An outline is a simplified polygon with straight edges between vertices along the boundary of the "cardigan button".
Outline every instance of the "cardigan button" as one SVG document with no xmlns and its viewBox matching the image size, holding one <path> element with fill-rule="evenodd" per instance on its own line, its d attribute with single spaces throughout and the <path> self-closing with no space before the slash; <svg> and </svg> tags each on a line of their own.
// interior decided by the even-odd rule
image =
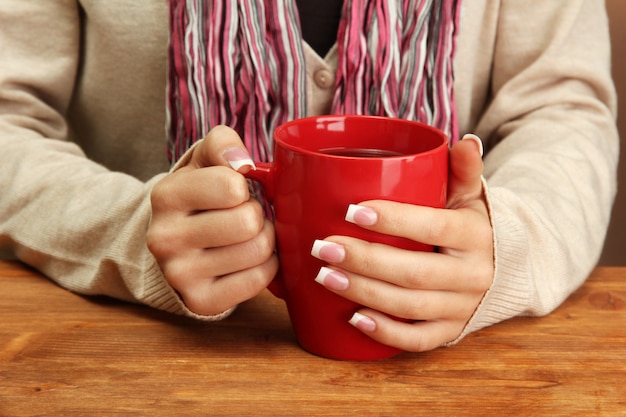
<svg viewBox="0 0 626 417">
<path fill-rule="evenodd" d="M 315 72 L 313 78 L 316 85 L 323 89 L 327 89 L 333 87 L 335 81 L 334 76 L 331 72 L 325 69 L 321 69 L 316 71 Z"/>
</svg>

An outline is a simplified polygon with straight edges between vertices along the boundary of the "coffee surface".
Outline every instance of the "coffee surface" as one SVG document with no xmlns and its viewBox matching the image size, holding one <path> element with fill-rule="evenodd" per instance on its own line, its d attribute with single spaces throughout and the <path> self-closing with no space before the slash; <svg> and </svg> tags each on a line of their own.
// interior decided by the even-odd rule
<svg viewBox="0 0 626 417">
<path fill-rule="evenodd" d="M 320 149 L 318 152 L 331 155 L 353 157 L 372 158 L 400 156 L 403 154 L 398 152 L 380 149 L 362 148 L 345 148 L 342 147 L 338 148 L 330 148 Z"/>
</svg>

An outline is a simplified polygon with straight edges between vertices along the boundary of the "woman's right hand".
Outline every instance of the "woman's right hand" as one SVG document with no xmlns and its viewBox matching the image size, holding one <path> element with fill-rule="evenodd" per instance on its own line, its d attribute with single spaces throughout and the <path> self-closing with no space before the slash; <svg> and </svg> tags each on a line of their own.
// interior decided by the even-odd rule
<svg viewBox="0 0 626 417">
<path fill-rule="evenodd" d="M 250 195 L 247 181 L 241 173 L 250 169 L 253 165 L 239 136 L 229 127 L 217 126 L 194 148 L 187 164 L 163 178 L 154 188 L 151 195 L 152 217 L 146 236 L 148 248 L 157 260 L 167 281 L 181 296 L 185 304 L 192 312 L 202 315 L 215 315 L 257 295 L 270 283 L 278 270 L 278 261 L 274 252 L 275 244 L 273 225 L 264 216 L 262 206 Z"/>
</svg>

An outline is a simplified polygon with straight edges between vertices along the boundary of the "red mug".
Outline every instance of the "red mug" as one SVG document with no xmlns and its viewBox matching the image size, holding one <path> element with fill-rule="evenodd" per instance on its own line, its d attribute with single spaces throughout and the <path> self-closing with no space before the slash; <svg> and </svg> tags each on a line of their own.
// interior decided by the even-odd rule
<svg viewBox="0 0 626 417">
<path fill-rule="evenodd" d="M 313 241 L 333 235 L 343 235 L 417 251 L 433 251 L 434 247 L 410 240 L 369 231 L 344 220 L 348 205 L 372 199 L 381 199 L 440 208 L 446 205 L 448 166 L 448 138 L 444 133 L 430 126 L 408 120 L 371 116 L 346 115 L 342 116 L 319 116 L 294 120 L 277 127 L 274 133 L 273 163 L 255 163 L 258 168 L 245 176 L 261 183 L 267 198 L 273 207 L 280 272 L 269 287 L 273 294 L 285 301 L 298 342 L 305 350 L 323 357 L 345 360 L 371 360 L 394 356 L 402 351 L 375 341 L 349 324 L 349 320 L 361 306 L 333 293 L 314 281 L 324 262 L 311 256 Z"/>
</svg>

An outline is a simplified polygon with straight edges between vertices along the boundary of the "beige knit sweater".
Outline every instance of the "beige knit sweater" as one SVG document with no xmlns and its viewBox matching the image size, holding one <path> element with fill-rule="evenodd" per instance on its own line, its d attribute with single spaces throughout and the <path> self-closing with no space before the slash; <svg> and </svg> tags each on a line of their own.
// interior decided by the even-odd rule
<svg viewBox="0 0 626 417">
<path fill-rule="evenodd" d="M 144 240 L 151 213 L 148 193 L 169 168 L 165 151 L 165 80 L 168 29 L 166 0 L 131 2 L 123 0 L 1 0 L 0 9 L 0 249 L 37 268 L 64 287 L 85 294 L 104 294 L 193 317 L 164 279 Z M 608 29 L 603 0 L 540 1 L 529 7 L 522 1 L 466 0 L 463 7 L 455 68 L 455 88 L 461 134 L 474 131 L 486 141 L 485 174 L 495 240 L 495 276 L 493 285 L 463 334 L 518 315 L 541 315 L 550 312 L 584 281 L 599 257 L 616 188 L 615 171 L 618 158 L 618 141 L 614 120 L 616 100 L 610 74 Z M 332 93 L 319 70 L 333 72 L 333 53 L 324 60 L 307 48 L 309 79 L 309 108 L 312 114 L 324 112 Z"/>
</svg>

